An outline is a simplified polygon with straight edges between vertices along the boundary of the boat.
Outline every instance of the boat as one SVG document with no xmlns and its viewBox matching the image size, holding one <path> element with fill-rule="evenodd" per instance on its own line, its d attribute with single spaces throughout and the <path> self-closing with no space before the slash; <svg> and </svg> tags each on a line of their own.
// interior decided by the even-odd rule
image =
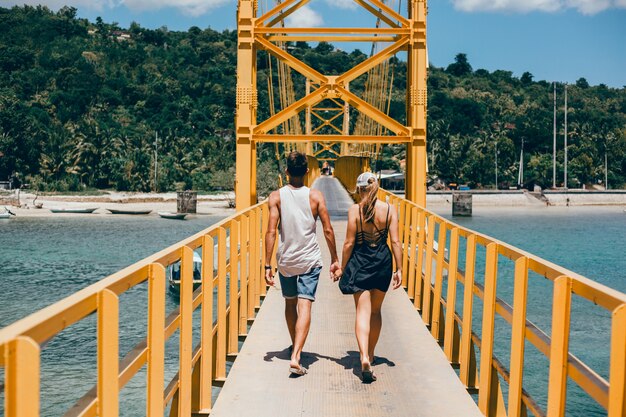
<svg viewBox="0 0 626 417">
<path fill-rule="evenodd" d="M 112 214 L 116 214 L 135 215 L 145 215 L 149 214 L 153 211 L 151 210 L 124 210 L 112 209 L 108 208 L 105 210 L 107 210 Z"/>
<path fill-rule="evenodd" d="M 187 214 L 185 213 L 180 213 L 162 212 L 158 212 L 159 216 L 163 218 L 169 219 L 184 220 Z"/>
<path fill-rule="evenodd" d="M 180 271 L 181 263 L 179 261 L 172 264 L 168 265 L 166 271 L 166 275 L 168 282 L 168 286 L 170 291 L 176 294 L 180 294 L 180 286 L 181 282 L 180 277 L 181 272 Z M 193 257 L 193 285 L 194 291 L 201 283 L 202 259 L 198 253 L 194 252 Z"/>
<path fill-rule="evenodd" d="M 0 219 L 10 219 L 12 215 L 13 216 L 16 216 L 15 213 L 11 212 L 5 205 L 4 210 L 4 212 L 1 212 L 0 215 Z"/>
<path fill-rule="evenodd" d="M 49 210 L 53 213 L 63 213 L 84 214 L 88 214 L 92 213 L 99 208 L 52 208 Z"/>
</svg>

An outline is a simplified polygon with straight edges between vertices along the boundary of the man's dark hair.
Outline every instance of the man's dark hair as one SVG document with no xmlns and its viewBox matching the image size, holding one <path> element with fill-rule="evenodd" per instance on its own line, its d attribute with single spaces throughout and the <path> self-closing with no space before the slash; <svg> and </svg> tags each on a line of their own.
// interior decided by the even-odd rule
<svg viewBox="0 0 626 417">
<path fill-rule="evenodd" d="M 302 177 L 305 175 L 308 168 L 308 162 L 306 154 L 297 151 L 293 151 L 288 155 L 287 160 L 287 170 L 290 176 L 297 177 Z"/>
</svg>

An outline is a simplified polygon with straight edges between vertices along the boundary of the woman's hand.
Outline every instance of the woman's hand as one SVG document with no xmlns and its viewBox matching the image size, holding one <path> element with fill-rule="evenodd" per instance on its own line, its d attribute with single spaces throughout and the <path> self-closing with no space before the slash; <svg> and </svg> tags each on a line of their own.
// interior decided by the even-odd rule
<svg viewBox="0 0 626 417">
<path fill-rule="evenodd" d="M 397 269 L 393 274 L 392 279 L 392 286 L 393 290 L 397 289 L 401 286 L 402 282 L 402 271 L 401 269 Z"/>
<path fill-rule="evenodd" d="M 332 263 L 330 269 L 330 276 L 334 283 L 335 282 L 340 279 L 341 276 L 343 272 L 338 261 Z"/>
</svg>

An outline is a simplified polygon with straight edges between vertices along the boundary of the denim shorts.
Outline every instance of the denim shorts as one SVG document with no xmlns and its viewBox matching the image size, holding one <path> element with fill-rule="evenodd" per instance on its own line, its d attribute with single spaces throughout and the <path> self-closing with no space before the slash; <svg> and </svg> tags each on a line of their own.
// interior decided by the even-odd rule
<svg viewBox="0 0 626 417">
<path fill-rule="evenodd" d="M 316 267 L 304 274 L 286 277 L 279 273 L 279 275 L 283 297 L 287 299 L 301 298 L 315 301 L 315 296 L 322 267 Z"/>
</svg>

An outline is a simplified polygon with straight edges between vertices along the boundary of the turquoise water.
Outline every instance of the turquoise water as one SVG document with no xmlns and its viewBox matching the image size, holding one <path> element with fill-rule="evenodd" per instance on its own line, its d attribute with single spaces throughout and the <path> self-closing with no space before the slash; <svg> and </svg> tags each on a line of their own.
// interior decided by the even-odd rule
<svg viewBox="0 0 626 417">
<path fill-rule="evenodd" d="M 220 218 L 200 216 L 184 222 L 168 221 L 153 217 L 101 217 L 16 218 L 0 224 L 0 328 L 60 299 L 110 274 L 211 225 Z M 491 235 L 621 291 L 625 291 L 626 215 L 621 208 L 552 208 L 487 211 L 476 208 L 473 218 L 454 218 L 455 222 Z M 42 416 L 60 416 L 96 383 L 96 334 L 95 317 L 90 317 L 64 331 L 44 346 L 42 356 Z M 571 334 L 572 351 L 604 376 L 608 376 L 609 315 L 597 306 L 574 301 Z M 146 287 L 141 285 L 120 297 L 120 353 L 124 354 L 146 335 Z M 541 277 L 530 276 L 528 318 L 550 334 L 551 284 Z M 525 387 L 541 404 L 545 405 L 548 361 L 533 347 L 527 344 Z M 145 414 L 145 368 L 120 392 L 121 416 L 139 416 Z M 605 415 L 601 408 L 583 393 L 571 386 L 568 396 L 568 415 L 580 417 Z M 166 381 L 170 380 L 177 370 L 178 348 L 175 334 L 166 345 Z M 503 263 L 499 266 L 502 274 L 498 286 L 498 296 L 512 303 L 512 283 L 509 264 Z M 507 332 L 508 326 L 500 321 L 496 323 L 497 340 L 506 342 L 510 336 Z M 497 357 L 508 365 L 508 350 L 505 343 L 495 348 Z M 178 300 L 168 295 L 168 311 L 176 307 Z M 0 392 L 0 415 L 3 415 L 4 397 Z M 476 317 L 480 318 L 481 308 L 478 302 L 475 311 Z M 483 270 L 477 264 L 477 276 Z M 0 369 L 0 382 L 5 378 Z"/>
</svg>

